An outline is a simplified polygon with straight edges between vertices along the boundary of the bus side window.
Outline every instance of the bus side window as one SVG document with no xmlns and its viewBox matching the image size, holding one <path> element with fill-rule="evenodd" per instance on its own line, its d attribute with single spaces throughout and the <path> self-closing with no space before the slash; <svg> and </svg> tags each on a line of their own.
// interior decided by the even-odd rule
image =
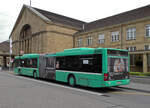
<svg viewBox="0 0 150 108">
<path fill-rule="evenodd" d="M 26 59 L 26 67 L 32 67 L 32 65 L 30 63 L 31 59 Z"/>
<path fill-rule="evenodd" d="M 28 67 L 28 60 L 26 59 L 22 59 L 22 60 L 21 64 L 22 62 L 22 67 Z"/>
<path fill-rule="evenodd" d="M 94 64 L 95 72 L 98 73 L 102 73 L 102 54 L 95 54 L 94 57 L 95 58 L 94 61 L 95 59 Z"/>
<path fill-rule="evenodd" d="M 56 60 L 56 69 L 63 70 L 77 71 L 82 72 L 86 72 L 101 73 L 102 71 L 102 54 L 95 54 L 93 55 L 79 55 L 71 56 L 57 57 Z M 59 64 L 59 69 L 58 66 L 58 62 Z"/>
<path fill-rule="evenodd" d="M 82 62 L 82 69 L 80 69 L 84 72 L 93 72 L 94 70 L 94 60 L 93 55 L 82 55 L 84 56 L 80 56 L 80 62 Z"/>
<path fill-rule="evenodd" d="M 82 69 L 81 67 L 80 72 L 82 70 L 84 72 L 101 73 L 102 73 L 102 54 L 95 54 L 93 55 L 86 55 L 80 56 L 80 61 L 82 65 Z"/>
<path fill-rule="evenodd" d="M 13 65 L 15 67 L 19 67 L 20 65 L 20 61 L 21 60 L 18 59 L 14 60 Z"/>
<path fill-rule="evenodd" d="M 21 61 L 21 66 L 24 67 L 25 67 L 25 62 L 23 58 Z"/>
<path fill-rule="evenodd" d="M 66 62 L 65 58 L 66 60 L 66 57 L 57 57 L 56 60 L 56 64 L 55 65 L 57 70 L 67 70 Z"/>
<path fill-rule="evenodd" d="M 81 57 L 79 56 L 67 56 L 66 59 L 66 67 L 68 70 L 79 71 L 81 70 L 82 66 L 79 58 Z"/>
<path fill-rule="evenodd" d="M 33 68 L 37 68 L 37 59 L 35 58 L 36 59 L 32 59 L 32 66 Z"/>
</svg>

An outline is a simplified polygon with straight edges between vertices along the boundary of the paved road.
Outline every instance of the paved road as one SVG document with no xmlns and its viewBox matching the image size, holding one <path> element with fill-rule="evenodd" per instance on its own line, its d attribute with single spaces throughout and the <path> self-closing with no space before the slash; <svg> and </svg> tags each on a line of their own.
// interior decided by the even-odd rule
<svg viewBox="0 0 150 108">
<path fill-rule="evenodd" d="M 50 82 L 39 80 L 35 80 L 32 78 L 20 76 L 15 76 L 15 75 L 2 72 L 0 72 L 0 108 L 149 108 L 150 106 L 150 95 L 149 93 L 133 91 L 119 88 L 96 89 L 93 89 L 81 87 L 75 88 L 71 88 L 64 84 L 58 84 L 55 82 Z"/>
</svg>

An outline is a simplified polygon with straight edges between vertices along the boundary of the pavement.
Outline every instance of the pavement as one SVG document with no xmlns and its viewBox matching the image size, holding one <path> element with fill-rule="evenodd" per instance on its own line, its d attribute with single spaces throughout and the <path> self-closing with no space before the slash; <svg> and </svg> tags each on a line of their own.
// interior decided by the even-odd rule
<svg viewBox="0 0 150 108">
<path fill-rule="evenodd" d="M 126 89 L 133 90 L 137 91 L 142 92 L 150 93 L 150 77 L 145 77 L 131 76 L 130 79 L 131 77 L 131 81 L 129 85 L 123 85 L 116 88 L 121 88 Z M 5 71 L 3 72 L 7 72 L 11 74 L 14 74 L 13 71 Z"/>
<path fill-rule="evenodd" d="M 147 84 L 135 83 L 131 81 L 132 82 L 128 85 L 124 85 L 117 87 L 120 88 L 121 88 L 133 90 L 137 91 L 142 92 L 150 93 L 150 84 Z"/>
<path fill-rule="evenodd" d="M 150 82 L 150 76 L 137 76 L 133 75 L 135 76 L 132 75 L 130 78 L 132 82 L 137 83 L 144 84 L 148 84 L 149 86 Z"/>
<path fill-rule="evenodd" d="M 110 88 L 100 88 L 96 89 L 86 88 L 77 87 L 75 88 L 67 86 L 63 84 L 58 84 L 54 82 L 50 82 L 41 80 L 36 80 L 32 78 L 28 77 L 20 76 L 13 75 L 13 71 L 2 71 L 4 72 L 0 72 L 0 108 L 149 108 L 150 93 L 148 91 L 150 87 L 148 84 L 142 84 L 131 82 L 131 84 L 130 85 L 122 86 L 119 88 L 114 87 Z M 149 93 L 145 93 L 146 90 Z"/>
<path fill-rule="evenodd" d="M 131 79 L 131 83 L 128 85 L 124 85 L 119 87 L 126 89 L 135 90 L 137 91 L 150 93 L 150 77 L 140 76 L 131 76 L 130 79 Z"/>
</svg>

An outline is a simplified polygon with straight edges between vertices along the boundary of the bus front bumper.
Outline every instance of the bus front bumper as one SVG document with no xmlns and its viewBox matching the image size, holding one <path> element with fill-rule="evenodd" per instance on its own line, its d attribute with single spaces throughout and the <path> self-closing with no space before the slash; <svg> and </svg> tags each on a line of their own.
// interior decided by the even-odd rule
<svg viewBox="0 0 150 108">
<path fill-rule="evenodd" d="M 123 79 L 125 80 L 121 80 L 109 81 L 105 81 L 104 83 L 105 87 L 110 87 L 124 85 L 128 85 L 130 83 L 130 79 Z"/>
</svg>

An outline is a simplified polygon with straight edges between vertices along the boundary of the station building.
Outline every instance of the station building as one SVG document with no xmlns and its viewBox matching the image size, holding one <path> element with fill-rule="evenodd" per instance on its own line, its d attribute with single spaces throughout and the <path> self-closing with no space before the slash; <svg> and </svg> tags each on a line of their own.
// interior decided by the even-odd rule
<svg viewBox="0 0 150 108">
<path fill-rule="evenodd" d="M 5 41 L 4 41 L 0 43 L 0 70 L 3 69 L 8 69 L 9 68 L 10 56 L 13 57 L 15 56 L 11 55 L 10 55 L 9 51 L 9 47 L 10 43 L 9 45 L 9 40 Z"/>
<path fill-rule="evenodd" d="M 112 16 L 102 19 L 91 22 L 87 22 L 81 21 L 61 15 L 50 12 L 36 8 L 24 5 L 18 17 L 10 36 L 12 39 L 13 51 L 13 55 L 17 55 L 29 53 L 38 53 L 42 54 L 49 53 L 54 53 L 59 51 L 63 51 L 64 49 L 82 47 L 90 47 L 95 48 L 100 47 L 111 48 L 128 49 L 130 54 L 130 63 L 131 71 L 146 72 L 150 72 L 150 5 L 139 8 Z"/>
</svg>

